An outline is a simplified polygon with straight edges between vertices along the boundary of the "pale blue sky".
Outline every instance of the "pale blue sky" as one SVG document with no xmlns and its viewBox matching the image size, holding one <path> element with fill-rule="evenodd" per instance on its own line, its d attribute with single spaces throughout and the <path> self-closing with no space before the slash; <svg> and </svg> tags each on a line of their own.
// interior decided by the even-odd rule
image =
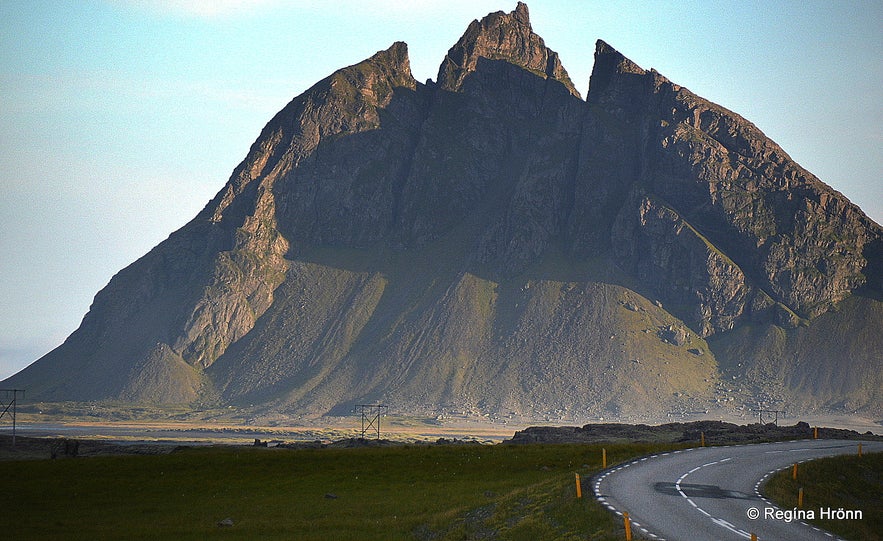
<svg viewBox="0 0 883 541">
<path fill-rule="evenodd" d="M 96 292 L 115 274 L 192 218 L 221 187 L 265 124 L 289 100 L 338 68 L 356 63 L 396 41 L 408 42 L 413 73 L 419 81 L 434 77 L 447 49 L 456 42 L 470 21 L 493 11 L 515 9 L 515 0 L 390 0 L 325 2 L 301 0 L 189 0 L 69 1 L 1 0 L 0 5 L 0 169 L 0 380 L 20 369 L 62 342 L 79 324 Z M 602 38 L 644 68 L 653 67 L 671 80 L 746 117 L 781 145 L 794 159 L 863 208 L 878 224 L 883 218 L 883 1 L 598 1 L 528 1 L 534 30 L 558 53 L 580 92 L 586 95 L 595 40 Z"/>
</svg>

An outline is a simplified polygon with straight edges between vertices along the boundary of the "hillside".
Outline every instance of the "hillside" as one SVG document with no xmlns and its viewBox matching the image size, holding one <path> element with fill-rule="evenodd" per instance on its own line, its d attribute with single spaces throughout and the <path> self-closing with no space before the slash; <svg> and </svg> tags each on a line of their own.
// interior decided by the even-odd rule
<svg viewBox="0 0 883 541">
<path fill-rule="evenodd" d="M 793 412 L 846 411 L 883 417 L 883 375 L 883 229 L 840 194 L 806 171 L 749 121 L 632 62 L 600 39 L 586 99 L 582 99 L 558 57 L 532 29 L 526 4 L 509 13 L 497 12 L 473 22 L 444 58 L 436 82 L 418 83 L 411 74 L 406 44 L 399 42 L 318 82 L 272 118 L 221 191 L 192 221 L 117 275 L 99 292 L 81 325 L 62 345 L 2 384 L 27 389 L 30 400 L 190 404 L 197 408 L 228 406 L 300 417 L 347 413 L 354 404 L 380 402 L 417 415 L 463 414 L 517 419 L 660 418 L 707 410 L 733 411 L 776 406 Z"/>
</svg>

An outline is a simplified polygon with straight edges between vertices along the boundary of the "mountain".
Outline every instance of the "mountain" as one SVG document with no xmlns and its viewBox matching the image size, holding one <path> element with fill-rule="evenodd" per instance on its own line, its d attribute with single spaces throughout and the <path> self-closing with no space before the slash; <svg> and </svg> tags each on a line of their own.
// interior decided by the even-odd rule
<svg viewBox="0 0 883 541">
<path fill-rule="evenodd" d="M 97 294 L 81 325 L 63 344 L 2 384 L 27 389 L 29 400 L 188 404 L 195 408 L 230 406 L 297 417 L 346 413 L 357 403 L 384 402 L 395 410 L 423 415 L 459 413 L 497 418 L 655 417 L 710 409 L 737 412 L 755 408 L 883 414 L 883 229 L 840 194 L 806 171 L 749 121 L 630 61 L 608 44 L 598 40 L 587 97 L 583 101 L 555 52 L 532 30 L 527 6 L 520 2 L 512 13 L 496 12 L 472 23 L 441 63 L 436 82 L 418 83 L 411 74 L 406 44 L 400 42 L 362 62 L 337 71 L 295 98 L 268 123 L 223 188 L 193 220 L 118 274 Z"/>
</svg>

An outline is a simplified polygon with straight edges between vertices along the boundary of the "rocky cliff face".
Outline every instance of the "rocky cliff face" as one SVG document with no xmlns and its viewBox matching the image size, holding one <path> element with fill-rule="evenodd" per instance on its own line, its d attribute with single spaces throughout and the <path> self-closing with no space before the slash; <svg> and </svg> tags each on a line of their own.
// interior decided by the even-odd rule
<svg viewBox="0 0 883 541">
<path fill-rule="evenodd" d="M 623 192 L 604 203 L 620 209 L 614 221 L 612 241 L 619 262 L 639 274 L 657 281 L 653 289 L 673 303 L 690 300 L 692 314 L 681 313 L 706 335 L 731 328 L 739 319 L 776 306 L 777 318 L 782 324 L 820 315 L 866 282 L 869 247 L 880 238 L 880 228 L 843 197 L 792 161 L 786 153 L 745 119 L 697 96 L 653 71 L 644 71 L 605 43 L 598 43 L 588 102 L 596 111 L 592 127 L 615 143 L 603 146 L 603 152 L 615 152 L 615 147 L 624 148 L 631 158 L 614 159 L 615 167 L 628 162 L 634 169 L 622 176 Z M 592 187 L 604 181 L 605 168 L 593 163 L 587 177 L 600 177 Z M 744 283 L 746 274 L 752 278 L 750 287 Z M 623 124 L 633 129 L 622 132 Z"/>
<path fill-rule="evenodd" d="M 119 274 L 96 297 L 80 328 L 64 344 L 10 380 L 41 400 L 120 400 L 211 405 L 243 404 L 296 414 L 324 414 L 344 411 L 357 401 L 385 400 L 408 412 L 453 411 L 525 418 L 661 414 L 700 410 L 739 398 L 741 408 L 786 400 L 795 408 L 837 407 L 880 412 L 882 381 L 856 378 L 878 360 L 883 338 L 868 330 L 883 326 L 883 231 L 855 206 L 799 166 L 748 121 L 631 62 L 599 40 L 587 98 L 583 102 L 557 56 L 531 28 L 527 7 L 520 2 L 512 13 L 495 12 L 472 24 L 443 60 L 437 82 L 419 83 L 411 76 L 406 44 L 400 42 L 360 63 L 335 72 L 293 100 L 269 122 L 224 187 L 195 219 Z M 840 329 L 862 338 L 810 339 Z M 752 348 L 739 345 L 751 334 Z"/>
</svg>

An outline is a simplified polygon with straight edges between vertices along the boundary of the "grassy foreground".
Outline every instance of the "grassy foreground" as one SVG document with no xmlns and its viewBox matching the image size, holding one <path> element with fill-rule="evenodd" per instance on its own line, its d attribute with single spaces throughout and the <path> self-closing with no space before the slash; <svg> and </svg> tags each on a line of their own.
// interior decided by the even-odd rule
<svg viewBox="0 0 883 541">
<path fill-rule="evenodd" d="M 601 446 L 569 445 L 480 446 L 476 445 L 412 446 L 376 448 L 336 449 L 193 448 L 161 456 L 125 456 L 55 460 L 1 462 L 0 529 L 10 539 L 313 539 L 317 540 L 474 539 L 620 539 L 622 526 L 590 496 L 588 478 L 601 467 Z M 649 445 L 606 445 L 610 464 L 673 446 Z M 574 472 L 583 477 L 583 499 L 575 499 Z M 233 526 L 217 525 L 229 517 Z"/>
<path fill-rule="evenodd" d="M 883 540 L 883 452 L 859 456 L 855 455 L 825 458 L 798 465 L 798 480 L 792 479 L 792 468 L 783 470 L 774 475 L 764 487 L 764 492 L 782 509 L 797 508 L 799 487 L 804 487 L 804 510 L 813 510 L 817 519 L 809 521 L 817 526 L 844 538 L 859 541 Z M 862 519 L 824 520 L 819 518 L 823 509 L 862 510 Z"/>
</svg>

